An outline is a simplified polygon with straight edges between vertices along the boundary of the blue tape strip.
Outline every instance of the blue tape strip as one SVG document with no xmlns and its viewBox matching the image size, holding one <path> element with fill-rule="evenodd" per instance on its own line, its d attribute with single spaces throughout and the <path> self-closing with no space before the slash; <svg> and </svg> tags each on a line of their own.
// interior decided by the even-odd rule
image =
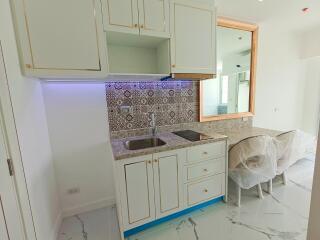
<svg viewBox="0 0 320 240">
<path fill-rule="evenodd" d="M 128 230 L 124 232 L 124 237 L 126 238 L 133 235 L 152 227 L 153 227 L 162 223 L 176 218 L 189 213 L 196 210 L 212 205 L 219 202 L 223 200 L 223 196 L 222 196 L 195 206 L 192 207 L 173 214 L 156 220 L 151 222 L 132 229 Z"/>
</svg>

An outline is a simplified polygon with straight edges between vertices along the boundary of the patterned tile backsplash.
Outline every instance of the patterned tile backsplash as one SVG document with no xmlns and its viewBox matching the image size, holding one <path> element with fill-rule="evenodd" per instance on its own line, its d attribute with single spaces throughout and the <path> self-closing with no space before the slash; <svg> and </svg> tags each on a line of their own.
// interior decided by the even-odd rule
<svg viewBox="0 0 320 240">
<path fill-rule="evenodd" d="M 157 126 L 159 131 L 170 131 L 188 128 L 188 126 L 193 128 L 199 125 L 213 127 L 209 124 L 198 123 L 199 119 L 199 82 L 193 81 L 143 81 L 139 82 L 110 82 L 106 83 L 106 96 L 108 108 L 109 126 L 111 138 L 119 138 L 140 135 L 144 135 L 150 133 L 151 113 L 155 113 Z M 120 107 L 127 106 L 131 108 L 131 112 L 127 113 L 122 113 Z M 238 126 L 239 120 L 228 121 L 228 125 Z M 213 123 L 217 126 L 221 126 L 225 121 L 220 121 Z M 251 124 L 250 120 L 246 125 Z"/>
<path fill-rule="evenodd" d="M 129 130 L 145 128 L 149 126 L 151 121 L 150 114 L 154 111 L 156 118 L 156 122 L 157 126 L 171 125 L 176 124 L 194 122 L 198 121 L 199 117 L 199 95 L 198 91 L 199 87 L 199 83 L 190 81 L 171 81 L 161 82 L 156 81 L 154 82 L 112 82 L 106 84 L 106 93 L 108 108 L 109 123 L 111 131 Z M 132 107 L 132 112 L 125 114 L 121 113 L 120 106 L 128 106 Z"/>
</svg>

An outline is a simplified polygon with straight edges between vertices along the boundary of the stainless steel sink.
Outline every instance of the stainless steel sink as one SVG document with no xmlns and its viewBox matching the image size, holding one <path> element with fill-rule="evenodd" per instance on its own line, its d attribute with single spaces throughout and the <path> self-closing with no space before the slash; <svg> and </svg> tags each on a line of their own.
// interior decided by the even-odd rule
<svg viewBox="0 0 320 240">
<path fill-rule="evenodd" d="M 145 138 L 147 139 L 132 140 L 124 142 L 126 149 L 131 150 L 138 150 L 148 148 L 156 147 L 165 145 L 166 143 L 162 140 L 158 138 Z"/>
</svg>

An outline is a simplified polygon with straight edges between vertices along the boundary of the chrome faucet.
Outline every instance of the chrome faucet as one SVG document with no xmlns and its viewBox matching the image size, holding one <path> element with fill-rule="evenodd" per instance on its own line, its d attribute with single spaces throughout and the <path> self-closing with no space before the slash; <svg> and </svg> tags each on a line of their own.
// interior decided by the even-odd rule
<svg viewBox="0 0 320 240">
<path fill-rule="evenodd" d="M 156 124 L 156 119 L 155 114 L 153 111 L 151 114 L 151 123 L 152 131 L 151 129 L 152 133 L 153 138 L 156 134 L 156 129 L 157 131 Z"/>
</svg>

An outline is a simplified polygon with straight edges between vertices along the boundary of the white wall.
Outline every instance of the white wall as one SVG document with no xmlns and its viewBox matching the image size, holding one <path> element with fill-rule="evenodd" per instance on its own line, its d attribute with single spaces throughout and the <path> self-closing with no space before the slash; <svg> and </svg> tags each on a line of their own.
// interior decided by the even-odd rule
<svg viewBox="0 0 320 240">
<path fill-rule="evenodd" d="M 259 24 L 258 60 L 257 71 L 256 96 L 256 114 L 253 121 L 254 126 L 283 130 L 288 130 L 298 128 L 302 125 L 304 94 L 304 65 L 300 57 L 300 38 L 292 33 L 285 31 L 285 27 L 281 25 L 281 19 L 273 19 Z"/>
<path fill-rule="evenodd" d="M 42 85 L 44 96 L 51 142 L 59 187 L 60 197 L 64 215 L 69 215 L 109 205 L 114 203 L 113 177 L 112 164 L 113 158 L 110 146 L 107 117 L 107 107 L 104 83 L 78 83 L 74 84 L 70 83 L 45 83 Z M 80 188 L 80 192 L 76 194 L 68 194 L 68 189 Z"/>
<path fill-rule="evenodd" d="M 310 58 L 320 56 L 320 43 L 319 45 L 320 39 L 320 26 L 317 26 L 317 27 L 304 32 L 302 36 L 301 47 L 300 49 L 301 53 L 301 57 L 305 59 L 308 58 Z"/>
<path fill-rule="evenodd" d="M 320 52 L 319 57 L 303 60 L 306 68 L 305 79 L 305 86 L 304 93 L 305 91 L 303 110 L 303 118 L 302 125 L 301 129 L 315 136 L 317 135 L 318 131 L 319 122 L 320 100 Z"/>
<path fill-rule="evenodd" d="M 48 239 L 55 240 L 55 235 L 60 219 L 60 207 L 58 197 L 51 150 L 45 113 L 41 86 L 39 81 L 34 79 L 26 79 L 21 75 L 20 70 L 17 51 L 10 12 L 9 0 L 0 0 L 0 35 L 3 46 L 3 50 L 12 101 L 13 109 L 24 170 L 36 232 L 38 240 Z"/>
</svg>

